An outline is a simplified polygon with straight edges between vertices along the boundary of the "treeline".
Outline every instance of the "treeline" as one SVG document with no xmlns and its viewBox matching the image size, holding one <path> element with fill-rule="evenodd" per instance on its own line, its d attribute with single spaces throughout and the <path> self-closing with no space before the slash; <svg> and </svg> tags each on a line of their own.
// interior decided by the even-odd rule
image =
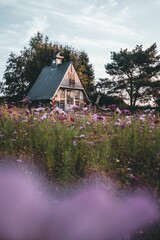
<svg viewBox="0 0 160 240">
<path fill-rule="evenodd" d="M 77 50 L 74 47 L 60 44 L 56 42 L 51 42 L 48 37 L 38 32 L 35 36 L 30 39 L 29 46 L 24 48 L 19 55 L 11 52 L 7 61 L 6 68 L 4 74 L 3 81 L 0 85 L 0 91 L 14 101 L 20 100 L 24 98 L 35 82 L 43 67 L 50 64 L 50 57 L 59 52 L 63 53 L 65 61 L 72 61 L 86 91 L 93 102 L 95 102 L 96 98 L 99 94 L 102 96 L 100 100 L 100 105 L 119 104 L 123 106 L 127 105 L 133 108 L 137 105 L 149 104 L 152 103 L 159 107 L 160 105 L 160 82 L 159 78 L 160 72 L 160 55 L 158 55 L 157 47 L 156 43 L 144 50 L 142 45 L 137 45 L 134 49 L 130 51 L 127 49 L 122 49 L 118 52 L 111 52 L 111 62 L 105 65 L 106 74 L 106 78 L 99 79 L 97 82 L 95 81 L 94 70 L 92 65 L 86 52 Z"/>
</svg>

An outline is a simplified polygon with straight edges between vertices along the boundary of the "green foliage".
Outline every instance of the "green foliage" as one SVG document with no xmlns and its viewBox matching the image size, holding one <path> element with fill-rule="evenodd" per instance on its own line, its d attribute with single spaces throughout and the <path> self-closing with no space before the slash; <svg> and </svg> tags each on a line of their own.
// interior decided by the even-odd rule
<svg viewBox="0 0 160 240">
<path fill-rule="evenodd" d="M 143 50 L 142 45 L 137 45 L 132 51 L 128 51 L 128 49 L 122 50 L 122 49 L 118 52 L 111 52 L 111 58 L 112 62 L 105 65 L 106 73 L 110 75 L 113 78 L 111 79 L 108 78 L 99 80 L 99 85 L 110 95 L 116 95 L 125 99 L 129 101 L 131 107 L 136 105 L 137 101 L 146 102 L 154 95 L 156 96 L 159 92 L 160 81 L 158 79 L 158 75 L 160 71 L 160 55 L 157 54 L 157 47 L 155 43 L 145 50 Z M 156 91 L 152 90 L 156 89 Z"/>
<path fill-rule="evenodd" d="M 116 96 L 108 96 L 107 94 L 103 93 L 102 94 L 99 90 L 99 92 L 94 92 L 90 98 L 94 104 L 96 101 L 98 96 L 100 95 L 100 100 L 99 98 L 98 106 L 102 107 L 104 106 L 108 107 L 106 106 L 114 105 L 118 106 L 122 108 L 126 107 L 127 105 L 123 100 L 123 99 Z"/>
<path fill-rule="evenodd" d="M 28 48 L 25 47 L 20 53 L 20 55 L 18 55 L 11 53 L 9 57 L 4 75 L 4 79 L 5 81 L 3 86 L 0 86 L 4 94 L 10 97 L 11 100 L 21 100 L 26 95 L 33 85 L 44 66 L 49 65 L 51 56 L 55 56 L 55 54 L 59 52 L 63 53 L 65 61 L 72 61 L 79 76 L 87 92 L 93 91 L 94 71 L 92 66 L 89 62 L 89 57 L 85 51 L 79 51 L 74 49 L 74 48 L 67 45 L 62 45 L 58 43 L 54 43 L 50 42 L 48 36 L 44 37 L 43 34 L 39 33 L 30 39 L 29 46 Z"/>
<path fill-rule="evenodd" d="M 149 180 L 151 184 L 155 185 L 156 181 L 160 183 L 158 178 L 159 172 L 159 151 L 160 143 L 159 139 L 160 135 L 159 128 L 152 128 L 152 124 L 150 120 L 142 122 L 137 119 L 132 121 L 132 127 L 129 126 L 124 128 L 122 123 L 122 129 L 119 128 L 115 129 L 115 135 L 111 141 L 111 153 L 112 159 L 118 160 L 117 169 L 120 175 L 125 176 L 130 174 L 139 178 L 139 180 L 143 180 L 143 184 Z M 128 176 L 125 180 L 127 181 Z M 133 179 L 134 181 L 134 176 Z"/>
<path fill-rule="evenodd" d="M 8 97 L 8 95 L 12 98 L 17 96 L 17 92 L 18 93 L 22 96 L 20 97 L 24 97 L 27 89 L 28 82 L 25 77 L 25 64 L 27 63 L 27 59 L 24 58 L 24 52 L 21 52 L 19 56 L 18 56 L 13 53 L 10 54 L 9 57 L 4 75 L 5 82 L 3 85 L 3 93 L 5 93 Z"/>
</svg>

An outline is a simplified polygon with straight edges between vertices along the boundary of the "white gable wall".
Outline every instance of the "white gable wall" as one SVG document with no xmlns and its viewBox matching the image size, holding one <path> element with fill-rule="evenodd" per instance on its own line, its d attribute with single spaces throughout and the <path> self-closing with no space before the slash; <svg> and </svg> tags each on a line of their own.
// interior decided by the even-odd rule
<svg viewBox="0 0 160 240">
<path fill-rule="evenodd" d="M 60 87 L 70 87 L 70 81 L 69 83 L 70 75 L 71 74 L 75 76 L 75 83 L 74 87 L 80 88 L 84 89 L 83 88 L 82 84 L 79 78 L 77 73 L 76 72 L 74 67 L 73 64 L 71 64 L 68 69 L 60 85 Z"/>
<path fill-rule="evenodd" d="M 71 108 L 71 106 L 74 106 L 83 107 L 85 103 L 85 97 L 87 96 L 80 80 L 77 73 L 76 72 L 74 67 L 71 63 L 63 78 L 57 90 L 52 99 L 52 102 L 54 102 L 55 106 L 65 109 Z"/>
</svg>

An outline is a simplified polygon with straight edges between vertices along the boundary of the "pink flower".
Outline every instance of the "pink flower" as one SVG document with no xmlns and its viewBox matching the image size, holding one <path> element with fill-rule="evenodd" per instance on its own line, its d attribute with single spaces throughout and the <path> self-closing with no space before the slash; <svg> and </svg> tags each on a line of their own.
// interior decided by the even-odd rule
<svg viewBox="0 0 160 240">
<path fill-rule="evenodd" d="M 130 115 L 132 113 L 127 109 L 123 109 L 125 110 L 121 110 L 121 114 L 122 113 Z"/>
</svg>

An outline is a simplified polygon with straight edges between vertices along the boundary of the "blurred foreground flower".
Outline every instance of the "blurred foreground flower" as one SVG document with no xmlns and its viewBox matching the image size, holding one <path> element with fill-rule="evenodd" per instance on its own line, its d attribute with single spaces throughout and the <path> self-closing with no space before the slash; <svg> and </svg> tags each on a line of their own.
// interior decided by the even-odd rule
<svg viewBox="0 0 160 240">
<path fill-rule="evenodd" d="M 54 196 L 47 198 L 48 195 L 40 183 L 40 180 L 31 178 L 31 174 L 23 174 L 9 170 L 5 171 L 0 170 L 0 177 L 0 239 L 21 240 L 50 240 L 54 239 L 59 240 L 98 240 L 123 239 L 122 236 L 128 236 L 137 231 L 145 225 L 157 219 L 158 214 L 154 202 L 149 196 L 141 194 L 134 194 L 128 198 L 121 199 L 116 197 L 113 190 L 111 192 L 111 187 L 107 188 L 102 187 L 101 183 L 83 188 L 79 189 L 77 188 L 70 196 L 58 199 Z"/>
</svg>

